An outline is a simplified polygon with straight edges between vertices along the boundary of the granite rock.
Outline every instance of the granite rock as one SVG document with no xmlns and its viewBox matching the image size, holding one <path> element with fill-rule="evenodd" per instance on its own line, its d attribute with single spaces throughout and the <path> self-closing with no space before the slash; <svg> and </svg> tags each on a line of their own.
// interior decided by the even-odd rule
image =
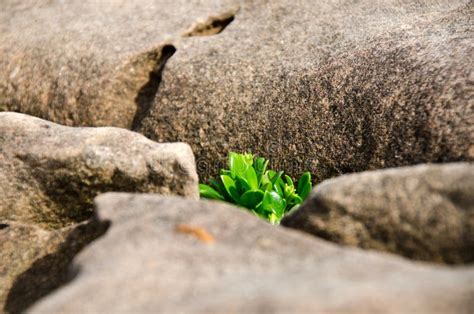
<svg viewBox="0 0 474 314">
<path fill-rule="evenodd" d="M 0 201 L 0 221 L 9 220 L 38 225 L 46 228 L 55 229 L 85 220 L 91 216 L 93 199 L 97 194 L 109 191 L 145 192 L 185 196 L 198 199 L 198 178 L 196 173 L 193 153 L 186 143 L 156 143 L 147 139 L 141 135 L 127 130 L 109 127 L 99 128 L 77 128 L 61 126 L 44 120 L 17 113 L 0 113 L 0 186 L 2 190 Z"/>
<path fill-rule="evenodd" d="M 474 290 L 474 271 L 472 267 L 450 268 L 414 262 L 392 255 L 339 247 L 328 242 L 292 230 L 270 225 L 246 211 L 223 203 L 146 195 L 107 193 L 96 198 L 97 215 L 100 220 L 110 222 L 110 227 L 105 234 L 82 251 L 75 259 L 71 271 L 77 275 L 72 281 L 38 302 L 29 309 L 29 313 L 124 312 L 215 313 L 224 311 L 233 313 L 340 312 L 428 313 L 435 312 L 466 313 L 472 310 Z"/>
<path fill-rule="evenodd" d="M 296 176 L 309 169 L 318 181 L 345 173 L 430 162 L 474 160 L 473 48 L 472 31 L 473 2 L 466 0 L 418 0 L 350 1 L 276 0 L 272 1 L 245 1 L 231 24 L 218 36 L 198 37 L 176 43 L 177 53 L 168 61 L 158 93 L 148 115 L 138 124 L 138 131 L 155 140 L 182 141 L 190 144 L 197 158 L 198 172 L 203 178 L 216 175 L 229 150 L 248 151 L 270 158 L 272 165 Z"/>
<path fill-rule="evenodd" d="M 449 163 L 442 165 L 431 164 L 381 170 L 348 175 L 328 180 L 315 187 L 307 201 L 293 213 L 283 219 L 282 225 L 302 230 L 334 242 L 347 245 L 396 253 L 413 259 L 452 264 L 473 263 L 474 257 L 474 165 L 467 163 Z"/>
<path fill-rule="evenodd" d="M 103 1 L 89 0 L 79 1 L 69 0 L 61 1 L 39 0 L 3 0 L 0 19 L 0 111 L 16 111 L 40 117 L 50 121 L 72 126 L 106 126 L 131 127 L 135 118 L 147 109 L 159 85 L 161 72 L 167 60 L 175 51 L 172 41 L 177 40 L 193 25 L 212 16 L 218 17 L 238 10 L 238 1 L 221 0 L 203 1 L 178 0 L 174 1 L 128 0 Z"/>
</svg>

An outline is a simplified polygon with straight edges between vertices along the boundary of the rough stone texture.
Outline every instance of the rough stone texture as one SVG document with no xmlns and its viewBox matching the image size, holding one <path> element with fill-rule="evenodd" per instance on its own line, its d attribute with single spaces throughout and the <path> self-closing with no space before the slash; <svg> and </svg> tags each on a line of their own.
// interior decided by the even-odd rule
<svg viewBox="0 0 474 314">
<path fill-rule="evenodd" d="M 99 219 L 112 222 L 106 234 L 82 251 L 73 261 L 78 277 L 28 310 L 33 313 L 111 312 L 218 313 L 223 311 L 237 313 L 339 312 L 430 313 L 435 312 L 468 313 L 472 310 L 474 291 L 474 271 L 472 267 L 453 269 L 411 262 L 396 256 L 338 247 L 330 243 L 287 229 L 271 226 L 243 210 L 221 203 L 207 201 L 203 202 L 146 195 L 107 193 L 96 198 Z M 188 230 L 198 230 L 193 234 L 180 232 L 185 224 Z M 214 241 L 203 241 L 212 237 Z"/>
<path fill-rule="evenodd" d="M 270 1 L 244 1 L 233 22 L 218 36 L 190 38 L 177 43 L 177 53 L 169 60 L 154 104 L 138 130 L 152 139 L 189 142 L 197 158 L 199 175 L 215 175 L 229 150 L 250 151 L 269 157 L 275 168 L 280 167 L 296 176 L 307 170 L 313 171 L 318 181 L 343 173 L 428 162 L 474 160 L 473 26 L 473 2 L 468 0 L 364 0 L 360 1 L 330 0 L 274 0 Z"/>
<path fill-rule="evenodd" d="M 62 126 L 36 118 L 16 113 L 0 113 L 0 279 L 0 311 L 19 312 L 66 280 L 65 270 L 74 255 L 103 231 L 102 225 L 96 225 L 92 219 L 92 201 L 97 194 L 108 191 L 144 192 L 181 195 L 192 198 L 198 198 L 197 178 L 193 154 L 188 145 L 181 143 L 155 143 L 134 132 L 115 128 L 74 128 Z"/>
<path fill-rule="evenodd" d="M 97 223 L 93 220 L 57 230 L 45 230 L 33 225 L 29 225 L 11 221 L 4 221 L 0 227 L 0 312 L 15 313 L 21 312 L 37 300 L 67 281 L 70 276 L 67 271 L 72 259 L 85 245 L 104 233 L 106 225 Z"/>
<path fill-rule="evenodd" d="M 76 128 L 66 127 L 22 114 L 12 113 L 0 113 L 0 186 L 3 194 L 0 200 L 0 221 L 9 220 L 35 224 L 47 228 L 58 228 L 87 219 L 91 215 L 93 198 L 100 193 L 110 191 L 148 192 L 169 195 L 180 195 L 194 198 L 198 197 L 197 177 L 193 154 L 188 145 L 183 143 L 155 143 L 136 133 L 116 128 Z"/>
<path fill-rule="evenodd" d="M 57 1 L 45 0 L 2 0 L 0 15 L 0 110 L 19 111 L 67 125 L 96 126 L 112 126 L 131 127 L 135 116 L 140 115 L 148 106 L 159 84 L 161 72 L 165 62 L 174 51 L 174 47 L 169 44 L 172 38 L 178 38 L 195 23 L 214 15 L 227 14 L 236 10 L 238 1 L 222 0 L 179 0 L 169 1 L 139 0 L 130 1 L 126 0 L 103 1 L 91 0 L 78 1 L 72 0 Z"/>
<path fill-rule="evenodd" d="M 306 202 L 296 211 L 282 220 L 283 225 L 303 230 L 323 238 L 342 244 L 391 252 L 415 259 L 446 263 L 474 263 L 474 165 L 467 163 L 453 163 L 442 165 L 424 165 L 383 170 L 347 175 L 326 181 L 316 187 Z"/>
</svg>

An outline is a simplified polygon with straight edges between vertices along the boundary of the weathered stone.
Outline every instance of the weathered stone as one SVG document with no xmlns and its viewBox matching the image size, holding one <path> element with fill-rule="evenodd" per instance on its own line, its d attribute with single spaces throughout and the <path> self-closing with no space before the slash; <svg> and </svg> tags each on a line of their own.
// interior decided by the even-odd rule
<svg viewBox="0 0 474 314">
<path fill-rule="evenodd" d="M 18 312 L 66 280 L 64 271 L 72 258 L 80 249 L 101 233 L 102 227 L 95 225 L 91 219 L 93 198 L 98 194 L 109 191 L 130 191 L 180 195 L 192 198 L 198 198 L 197 176 L 192 152 L 188 145 L 181 143 L 159 144 L 131 131 L 114 128 L 74 128 L 62 126 L 18 113 L 0 113 L 0 223 L 1 227 L 0 233 L 0 311 Z"/>
<path fill-rule="evenodd" d="M 472 298 L 474 294 L 474 270 L 470 268 L 453 269 L 412 262 L 395 256 L 349 248 L 340 248 L 328 242 L 291 230 L 270 225 L 254 217 L 246 211 L 218 202 L 203 202 L 146 195 L 107 193 L 96 198 L 99 219 L 112 222 L 107 233 L 83 250 L 75 259 L 73 269 L 79 270 L 73 280 L 29 309 L 30 313 L 125 312 L 215 313 L 223 311 L 237 313 L 339 312 L 430 313 L 434 312 L 467 313 L 472 309 Z"/>
<path fill-rule="evenodd" d="M 77 225 L 57 230 L 45 230 L 33 225 L 27 225 L 12 221 L 3 222 L 0 229 L 0 312 L 15 313 L 21 312 L 37 300 L 67 281 L 70 276 L 67 271 L 72 259 L 82 248 L 100 235 L 104 233 L 107 225 L 97 223 L 94 219 Z"/>
<path fill-rule="evenodd" d="M 12 113 L 0 113 L 0 186 L 3 194 L 0 200 L 0 221 L 9 220 L 34 224 L 48 228 L 58 228 L 87 219 L 91 215 L 93 198 L 100 193 L 110 191 L 148 192 L 169 195 L 180 195 L 194 198 L 198 197 L 198 178 L 196 173 L 193 154 L 189 146 L 183 143 L 155 143 L 134 132 L 115 128 L 76 128 L 66 127 L 22 114 Z"/>
<path fill-rule="evenodd" d="M 17 111 L 33 115 L 66 125 L 131 127 L 134 118 L 146 110 L 159 85 L 161 72 L 167 59 L 176 51 L 170 39 L 177 39 L 195 22 L 213 15 L 225 14 L 236 11 L 238 0 L 220 0 L 178 0 L 163 2 L 151 0 L 134 0 L 98 1 L 94 0 L 72 1 L 29 0 L 4 0 L 0 13 L 0 110 Z"/>
<path fill-rule="evenodd" d="M 318 181 L 344 173 L 427 162 L 474 160 L 474 144 L 473 75 L 474 53 L 472 35 L 473 2 L 466 0 L 375 1 L 371 0 L 353 1 L 276 0 L 272 1 L 244 1 L 233 22 L 220 35 L 183 40 L 176 44 L 178 52 L 168 61 L 154 105 L 137 130 L 158 141 L 183 141 L 190 143 L 197 158 L 198 173 L 204 177 L 217 173 L 229 150 L 250 151 L 270 158 L 274 167 L 283 169 L 296 176 L 307 169 L 314 173 Z"/>
<path fill-rule="evenodd" d="M 414 259 L 446 263 L 474 263 L 474 165 L 467 163 L 453 163 L 442 165 L 423 165 L 382 170 L 342 176 L 322 183 L 315 188 L 307 201 L 296 211 L 282 221 L 284 225 L 306 231 L 320 237 L 342 244 L 396 253 Z"/>
</svg>

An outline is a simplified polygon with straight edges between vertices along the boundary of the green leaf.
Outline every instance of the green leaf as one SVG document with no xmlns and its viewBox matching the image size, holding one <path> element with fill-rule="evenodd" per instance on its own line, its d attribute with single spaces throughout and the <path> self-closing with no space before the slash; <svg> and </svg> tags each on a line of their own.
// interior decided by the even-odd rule
<svg viewBox="0 0 474 314">
<path fill-rule="evenodd" d="M 210 186 L 214 188 L 217 191 L 223 196 L 225 196 L 227 193 L 224 186 L 221 182 L 216 180 L 212 178 L 210 179 L 209 180 Z"/>
<path fill-rule="evenodd" d="M 203 184 L 199 184 L 199 188 L 200 196 L 204 198 L 219 200 L 224 200 L 224 197 L 218 192 L 211 187 L 207 185 Z"/>
<path fill-rule="evenodd" d="M 251 189 L 258 189 L 259 186 L 258 183 L 257 175 L 253 167 L 249 167 L 246 171 L 245 173 L 245 177 L 247 182 Z"/>
<path fill-rule="evenodd" d="M 260 157 L 258 158 L 256 158 L 254 166 L 255 168 L 256 173 L 262 175 L 264 174 L 268 165 L 269 161 L 264 158 Z"/>
<path fill-rule="evenodd" d="M 241 154 L 243 162 L 249 167 L 253 166 L 253 162 L 254 158 L 253 154 L 247 153 L 246 153 L 242 155 Z"/>
<path fill-rule="evenodd" d="M 294 185 L 293 181 L 290 176 L 286 175 L 285 174 L 285 178 L 286 180 L 288 185 L 292 187 L 294 187 Z"/>
<path fill-rule="evenodd" d="M 312 187 L 311 179 L 311 175 L 309 172 L 305 172 L 301 177 L 298 182 L 298 189 L 297 187 L 298 195 L 302 198 L 300 199 L 305 200 L 308 196 L 311 191 Z"/>
<path fill-rule="evenodd" d="M 240 195 L 241 195 L 247 191 L 252 190 L 252 189 L 245 178 L 237 176 L 235 179 L 237 190 L 239 194 Z"/>
<path fill-rule="evenodd" d="M 272 175 L 270 179 L 271 179 L 272 183 L 275 184 L 277 183 L 280 184 L 279 180 L 283 174 L 285 172 L 281 171 L 280 171 L 277 173 L 273 171 L 274 175 Z"/>
<path fill-rule="evenodd" d="M 257 208 L 260 203 L 262 202 L 264 195 L 263 191 L 257 190 L 251 190 L 253 191 L 248 191 L 241 196 L 239 204 L 247 208 L 252 209 Z"/>
<path fill-rule="evenodd" d="M 244 177 L 246 171 L 251 165 L 252 164 L 248 165 L 245 160 L 244 155 L 235 153 L 230 153 L 229 158 L 229 165 L 232 179 L 233 178 L 240 177 Z"/>
<path fill-rule="evenodd" d="M 274 191 L 270 192 L 266 191 L 263 198 L 262 203 L 263 209 L 266 211 L 274 213 L 278 216 L 282 216 L 284 212 L 286 205 L 286 203 L 284 199 L 280 197 L 278 193 Z"/>
<path fill-rule="evenodd" d="M 283 191 L 281 187 L 277 182 L 275 185 L 274 183 L 274 187 L 276 191 L 280 196 L 280 197 L 284 198 L 285 196 Z"/>
<path fill-rule="evenodd" d="M 237 204 L 239 202 L 240 198 L 237 192 L 237 188 L 234 180 L 230 177 L 226 175 L 222 175 L 221 178 L 222 181 L 226 190 L 228 193 Z"/>
<path fill-rule="evenodd" d="M 294 204 L 301 204 L 303 201 L 303 199 L 299 196 L 295 194 L 295 196 L 294 194 L 292 200 Z"/>
</svg>

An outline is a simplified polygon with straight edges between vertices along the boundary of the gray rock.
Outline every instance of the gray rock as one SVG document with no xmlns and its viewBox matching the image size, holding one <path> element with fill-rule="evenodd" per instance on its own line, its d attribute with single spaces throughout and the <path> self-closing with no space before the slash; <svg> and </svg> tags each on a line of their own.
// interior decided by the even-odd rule
<svg viewBox="0 0 474 314">
<path fill-rule="evenodd" d="M 105 235 L 94 242 L 79 254 L 74 261 L 77 276 L 68 284 L 40 301 L 28 311 L 32 313 L 114 312 L 215 313 L 224 311 L 233 313 L 278 312 L 339 312 L 430 313 L 434 312 L 467 313 L 472 310 L 474 291 L 474 271 L 472 267 L 455 269 L 411 262 L 395 256 L 349 248 L 341 248 L 327 242 L 287 229 L 276 227 L 259 220 L 246 211 L 218 202 L 205 202 L 145 195 L 107 193 L 96 198 L 99 219 L 112 222 Z"/>
<path fill-rule="evenodd" d="M 11 221 L 3 221 L 0 228 L 0 286 L 0 313 L 22 313 L 26 308 L 34 302 L 70 279 L 67 269 L 75 255 L 86 245 L 106 231 L 107 224 L 101 224 L 94 220 L 91 220 L 57 230 L 45 230 L 33 225 L 29 225 Z"/>
<path fill-rule="evenodd" d="M 467 163 L 453 163 L 442 165 L 423 165 L 367 172 L 343 176 L 323 182 L 315 188 L 307 201 L 297 210 L 282 221 L 283 225 L 305 231 L 326 239 L 342 244 L 396 253 L 414 259 L 445 263 L 474 263 L 474 165 Z"/>
<path fill-rule="evenodd" d="M 473 2 L 468 0 L 354 1 L 275 0 L 271 1 L 244 1 L 233 22 L 220 35 L 183 40 L 176 44 L 178 52 L 168 61 L 154 105 L 137 130 L 149 137 L 161 141 L 185 141 L 191 145 L 196 155 L 199 175 L 206 177 L 217 173 L 229 150 L 250 151 L 270 158 L 274 168 L 281 168 L 296 176 L 309 169 L 318 181 L 344 173 L 429 162 L 474 160 L 473 51 L 472 28 Z"/>
<path fill-rule="evenodd" d="M 157 144 L 136 133 L 116 128 L 76 128 L 66 127 L 18 113 L 0 113 L 0 223 L 2 227 L 0 231 L 0 311 L 18 312 L 66 280 L 65 270 L 74 255 L 88 243 L 103 232 L 103 227 L 92 220 L 92 201 L 97 194 L 109 191 L 149 192 L 198 198 L 197 176 L 192 152 L 188 145 L 181 143 Z"/>
<path fill-rule="evenodd" d="M 116 128 L 76 128 L 66 127 L 22 114 L 12 113 L 0 113 L 0 186 L 2 190 L 0 201 L 0 221 L 11 220 L 54 229 L 85 220 L 91 216 L 93 199 L 97 194 L 109 191 L 147 192 L 198 198 L 198 178 L 196 173 L 193 154 L 189 146 L 183 143 L 155 143 L 136 133 Z"/>
<path fill-rule="evenodd" d="M 167 59 L 176 51 L 170 40 L 178 38 L 192 25 L 213 15 L 225 14 L 236 10 L 238 1 L 221 0 L 207 1 L 176 0 L 172 1 L 134 0 L 98 1 L 94 0 L 74 1 L 27 0 L 23 1 L 9 0 L 3 2 L 0 14 L 0 102 L 0 110 L 19 111 L 66 125 L 131 127 L 135 116 L 146 110 L 159 84 L 161 72 Z"/>
</svg>

